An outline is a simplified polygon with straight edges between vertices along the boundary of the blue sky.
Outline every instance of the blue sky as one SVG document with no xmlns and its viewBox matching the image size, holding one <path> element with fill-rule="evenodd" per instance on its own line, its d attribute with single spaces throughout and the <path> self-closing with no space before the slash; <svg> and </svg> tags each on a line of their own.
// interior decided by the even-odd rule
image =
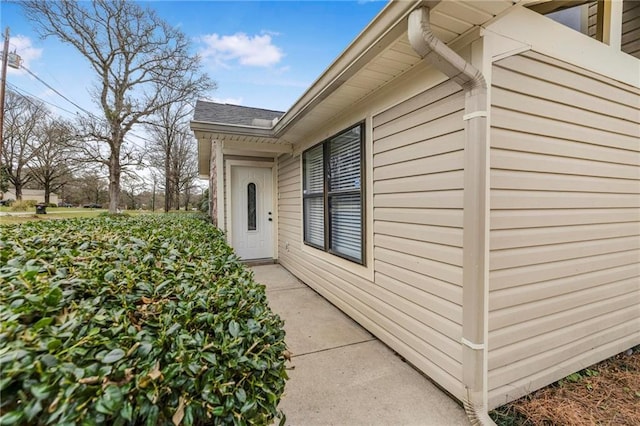
<svg viewBox="0 0 640 426">
<path fill-rule="evenodd" d="M 218 89 L 210 94 L 209 98 L 214 101 L 286 111 L 362 30 L 384 6 L 386 1 L 356 1 L 289 1 L 267 2 L 241 1 L 228 2 L 212 1 L 144 1 L 141 5 L 154 9 L 170 24 L 177 26 L 193 40 L 193 50 L 203 56 L 206 71 L 217 83 Z M 23 59 L 26 67 L 74 102 L 91 111 L 97 111 L 90 99 L 89 92 L 94 81 L 91 71 L 83 58 L 71 48 L 52 38 L 41 40 L 33 30 L 32 25 L 23 16 L 18 4 L 1 1 L 0 6 L 0 21 L 3 33 L 8 25 L 11 29 L 10 51 L 16 51 Z M 22 70 L 10 69 L 7 81 L 10 88 L 14 87 L 73 112 L 79 110 Z M 54 106 L 50 108 L 63 116 L 70 115 Z"/>
</svg>

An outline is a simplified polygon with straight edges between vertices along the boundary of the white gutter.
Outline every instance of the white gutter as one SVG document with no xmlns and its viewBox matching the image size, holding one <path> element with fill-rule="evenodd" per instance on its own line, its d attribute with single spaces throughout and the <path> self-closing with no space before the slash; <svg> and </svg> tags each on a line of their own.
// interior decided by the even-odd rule
<svg viewBox="0 0 640 426">
<path fill-rule="evenodd" d="M 411 46 L 419 55 L 462 87 L 465 93 L 465 145 L 463 271 L 463 331 L 462 335 L 463 359 L 463 383 L 467 390 L 467 400 L 463 403 L 471 424 L 478 425 L 496 425 L 489 416 L 487 410 L 488 387 L 487 378 L 487 338 L 488 294 L 486 274 L 487 232 L 486 196 L 487 132 L 487 84 L 482 73 L 461 57 L 436 36 L 431 29 L 429 19 L 430 7 L 422 7 L 410 12 L 408 24 L 408 36 Z M 434 1 L 428 5 L 433 7 Z"/>
</svg>

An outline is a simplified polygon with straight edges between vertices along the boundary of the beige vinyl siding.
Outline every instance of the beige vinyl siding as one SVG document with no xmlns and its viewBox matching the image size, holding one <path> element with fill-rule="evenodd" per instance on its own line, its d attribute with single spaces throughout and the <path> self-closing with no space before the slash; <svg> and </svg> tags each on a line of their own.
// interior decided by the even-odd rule
<svg viewBox="0 0 640 426">
<path fill-rule="evenodd" d="M 445 82 L 373 117 L 374 266 L 376 283 L 405 299 L 414 308 L 415 316 L 427 332 L 422 337 L 430 349 L 429 357 L 436 363 L 424 372 L 431 377 L 447 376 L 448 380 L 441 383 L 459 398 L 461 388 L 462 270 L 462 227 L 464 134 L 462 117 L 465 97 L 453 82 Z"/>
<path fill-rule="evenodd" d="M 529 52 L 497 61 L 492 68 L 490 267 L 489 332 L 489 405 L 493 407 L 528 393 L 640 342 L 640 115 L 639 90 L 576 68 L 537 53 Z"/>
<path fill-rule="evenodd" d="M 588 14 L 587 35 L 593 38 L 597 38 L 598 34 L 597 27 L 597 23 L 598 1 L 593 1 L 589 2 L 588 7 L 588 11 L 587 16 Z"/>
<path fill-rule="evenodd" d="M 349 315 L 459 399 L 463 398 L 460 337 L 462 328 L 462 121 L 463 95 L 453 84 L 444 84 L 431 89 L 373 117 L 373 146 L 368 139 L 366 150 L 373 150 L 374 187 L 365 189 L 373 192 L 374 206 L 374 241 L 373 282 L 329 255 L 315 255 L 314 249 L 302 245 L 300 156 L 286 155 L 279 157 L 278 176 L 279 262 L 285 267 Z"/>
<path fill-rule="evenodd" d="M 625 0 L 623 4 L 622 31 L 621 50 L 626 53 L 640 59 L 640 1 L 634 0 Z"/>
</svg>

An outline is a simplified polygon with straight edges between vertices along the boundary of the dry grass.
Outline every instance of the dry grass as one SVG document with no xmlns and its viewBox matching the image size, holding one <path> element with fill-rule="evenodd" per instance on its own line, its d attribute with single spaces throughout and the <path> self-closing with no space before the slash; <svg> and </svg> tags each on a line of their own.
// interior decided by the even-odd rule
<svg viewBox="0 0 640 426">
<path fill-rule="evenodd" d="M 553 425 L 619 425 L 623 426 L 640 425 L 640 346 L 633 349 L 631 354 L 623 353 L 567 377 L 554 384 L 539 390 L 530 395 L 498 408 L 491 415 L 498 425 L 544 426 Z"/>
</svg>

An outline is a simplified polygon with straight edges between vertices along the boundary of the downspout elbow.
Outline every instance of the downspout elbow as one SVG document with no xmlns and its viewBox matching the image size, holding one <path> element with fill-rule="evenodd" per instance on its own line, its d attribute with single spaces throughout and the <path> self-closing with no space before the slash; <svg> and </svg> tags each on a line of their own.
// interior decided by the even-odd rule
<svg viewBox="0 0 640 426">
<path fill-rule="evenodd" d="M 482 73 L 465 60 L 450 48 L 434 34 L 431 28 L 429 18 L 429 7 L 423 7 L 413 11 L 409 16 L 408 35 L 409 41 L 412 47 L 420 56 L 454 81 L 467 91 L 483 90 L 487 90 L 487 84 Z"/>
</svg>

